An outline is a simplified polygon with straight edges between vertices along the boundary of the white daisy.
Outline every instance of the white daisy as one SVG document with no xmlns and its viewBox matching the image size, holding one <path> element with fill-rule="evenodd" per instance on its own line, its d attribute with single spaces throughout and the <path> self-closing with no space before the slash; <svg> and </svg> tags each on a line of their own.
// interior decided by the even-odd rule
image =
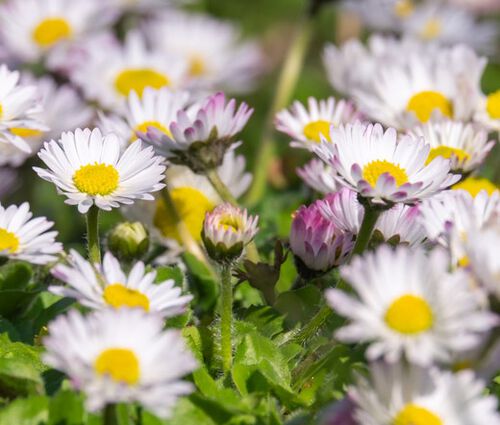
<svg viewBox="0 0 500 425">
<path fill-rule="evenodd" d="M 29 85 L 23 85 L 19 83 L 20 75 L 18 71 L 9 71 L 5 65 L 1 65 L 0 71 L 0 165 L 6 165 L 19 166 L 28 157 L 34 152 L 30 145 L 24 138 L 32 134 L 38 134 L 48 129 L 40 119 L 40 115 L 43 111 L 43 107 L 38 94 L 36 87 Z"/>
<path fill-rule="evenodd" d="M 180 334 L 175 331 L 163 331 L 164 321 L 160 316 L 147 314 L 139 309 L 108 309 L 84 316 L 74 309 L 64 316 L 60 316 L 49 324 L 49 336 L 43 339 L 47 351 L 43 357 L 47 364 L 66 373 L 70 379 L 73 386 L 86 394 L 86 408 L 93 412 L 103 408 L 108 403 L 137 402 L 160 417 L 168 417 L 178 398 L 189 393 L 193 390 L 192 384 L 182 381 L 182 377 L 196 369 L 196 363 L 191 353 L 187 350 Z"/>
<path fill-rule="evenodd" d="M 35 264 L 46 264 L 56 260 L 58 255 L 62 250 L 62 245 L 54 240 L 57 235 L 57 231 L 47 231 L 55 224 L 44 217 L 32 218 L 34 214 L 30 213 L 30 205 L 26 202 L 19 206 L 12 205 L 6 208 L 0 205 L 0 256 L 5 256 L 10 259 L 23 260 Z"/>
<path fill-rule="evenodd" d="M 436 368 L 428 369 L 407 366 L 403 364 L 390 365 L 379 363 L 371 365 L 371 379 L 359 379 L 357 385 L 349 390 L 350 397 L 357 405 L 355 416 L 356 423 L 367 425 L 483 425 L 500 425 L 500 417 L 497 411 L 497 400 L 493 395 L 486 395 L 485 384 L 476 378 L 471 370 L 463 371 L 455 374 L 445 371 L 440 371 Z"/>
<path fill-rule="evenodd" d="M 462 269 L 452 274 L 448 272 L 449 261 L 444 251 L 434 250 L 428 258 L 423 250 L 401 246 L 394 250 L 385 244 L 375 251 L 353 259 L 350 264 L 341 268 L 341 275 L 356 290 L 356 298 L 338 289 L 330 289 L 326 295 L 329 305 L 340 314 L 350 319 L 351 323 L 335 332 L 338 338 L 347 342 L 368 342 L 367 357 L 372 360 L 382 357 L 392 363 L 404 358 L 415 364 L 428 365 L 435 361 L 449 361 L 452 353 L 465 351 L 479 344 L 481 334 L 487 331 L 497 323 L 496 315 L 480 309 L 480 296 L 470 288 L 467 275 Z"/>
<path fill-rule="evenodd" d="M 476 50 L 490 53 L 495 51 L 495 43 L 498 36 L 498 30 L 497 25 L 493 22 L 478 21 L 475 16 L 460 7 L 444 4 L 440 2 L 427 1 L 417 6 L 411 15 L 402 24 L 402 32 L 409 35 L 421 38 L 425 41 L 435 41 L 452 45 L 463 43 L 469 45 Z"/>
<path fill-rule="evenodd" d="M 97 0 L 9 0 L 0 6 L 0 31 L 3 42 L 11 55 L 24 61 L 34 62 L 57 49 L 63 49 L 76 40 L 103 26 L 111 17 L 102 13 L 101 3 Z"/>
<path fill-rule="evenodd" d="M 489 226 L 482 230 L 474 232 L 471 232 L 466 243 L 466 250 L 468 261 L 473 272 L 486 289 L 500 299 L 500 260 L 498 254 L 498 249 L 500 242 L 500 216 L 497 215 L 494 224 Z"/>
<path fill-rule="evenodd" d="M 420 212 L 418 206 L 409 206 L 402 204 L 397 204 L 386 211 L 382 212 L 376 224 L 372 239 L 376 244 L 385 241 L 393 244 L 404 243 L 413 246 L 420 245 L 426 237 L 424 229 L 420 222 Z M 336 193 L 328 195 L 323 200 L 318 203 L 319 208 L 326 219 L 331 220 L 337 226 L 355 235 L 359 233 L 364 214 L 364 208 L 358 200 L 356 192 L 346 188 L 344 188 Z"/>
<path fill-rule="evenodd" d="M 488 136 L 487 132 L 483 130 L 479 130 L 470 124 L 465 124 L 461 122 L 445 121 L 446 122 L 428 123 L 425 125 L 414 128 L 411 133 L 418 137 L 422 137 L 431 147 L 427 162 L 432 161 L 435 157 L 440 156 L 451 160 L 451 171 L 463 174 L 469 173 L 480 167 L 484 160 L 495 144 L 493 140 L 488 141 Z"/>
<path fill-rule="evenodd" d="M 352 94 L 360 111 L 370 118 L 385 125 L 401 129 L 409 129 L 418 124 L 425 123 L 431 120 L 453 119 L 459 121 L 468 121 L 472 118 L 475 106 L 481 96 L 480 81 L 487 59 L 479 57 L 470 49 L 462 45 L 449 48 L 438 48 L 428 49 L 427 54 L 418 51 L 409 51 L 397 60 L 376 61 L 377 66 L 365 87 L 354 89 Z"/>
<path fill-rule="evenodd" d="M 142 148 L 140 141 L 133 142 L 121 155 L 120 151 L 121 143 L 117 136 L 112 134 L 103 137 L 99 129 L 77 129 L 74 133 L 70 132 L 63 133 L 59 141 L 46 142 L 38 155 L 49 169 L 33 167 L 40 177 L 55 184 L 59 192 L 67 197 L 66 204 L 77 205 L 80 213 L 86 213 L 93 204 L 102 209 L 109 210 L 116 208 L 121 204 L 131 205 L 135 199 L 153 200 L 151 193 L 159 190 L 165 187 L 163 183 L 165 167 L 161 158 L 154 155 L 152 148 Z"/>
<path fill-rule="evenodd" d="M 146 272 L 144 262 L 137 262 L 127 274 L 123 271 L 118 260 L 109 252 L 104 255 L 103 264 L 93 265 L 72 249 L 69 265 L 59 264 L 54 267 L 51 272 L 58 279 L 64 282 L 69 286 L 52 286 L 48 289 L 57 295 L 75 298 L 83 305 L 93 309 L 116 308 L 140 308 L 146 311 L 159 314 L 163 317 L 170 317 L 183 313 L 187 305 L 192 299 L 191 295 L 181 296 L 182 288 L 176 287 L 173 279 L 155 283 L 156 271 Z"/>
<path fill-rule="evenodd" d="M 222 21 L 208 15 L 189 13 L 178 11 L 170 11 L 160 16 L 147 27 L 149 37 L 154 46 L 166 54 L 181 58 L 184 62 L 188 63 L 188 75 L 192 85 L 196 87 L 210 89 L 222 89 L 234 92 L 246 91 L 252 87 L 255 79 L 262 67 L 262 55 L 256 43 L 242 41 L 240 31 L 233 23 Z"/>
<path fill-rule="evenodd" d="M 482 95 L 479 100 L 477 104 L 476 111 L 474 117 L 475 120 L 486 128 L 491 131 L 495 131 L 500 133 L 500 89 L 487 95 Z"/>
<path fill-rule="evenodd" d="M 305 184 L 315 191 L 322 194 L 332 193 L 338 191 L 339 185 L 333 176 L 334 172 L 332 168 L 319 159 L 313 159 L 302 167 L 296 170 L 298 176 L 302 179 Z"/>
<path fill-rule="evenodd" d="M 201 233 L 206 213 L 211 211 L 219 204 L 223 202 L 206 177 L 195 173 L 185 166 L 169 166 L 166 172 L 166 179 L 171 197 L 178 213 L 186 225 L 194 240 L 201 242 Z M 176 229 L 175 221 L 160 198 L 154 203 L 139 203 L 130 208 L 126 208 L 124 212 L 130 220 L 139 220 L 146 224 L 151 231 L 153 236 L 161 242 L 176 249 L 181 241 Z M 218 174 L 235 198 L 239 197 L 249 188 L 252 178 L 250 173 L 245 172 L 245 158 L 240 155 L 236 156 L 232 150 L 225 155 L 223 164 L 218 168 Z"/>
<path fill-rule="evenodd" d="M 71 73 L 71 79 L 82 88 L 84 94 L 87 99 L 99 102 L 101 106 L 111 109 L 122 108 L 125 100 L 132 91 L 136 91 L 140 97 L 147 86 L 157 89 L 164 87 L 178 88 L 182 83 L 187 65 L 177 58 L 168 56 L 164 53 L 147 49 L 144 38 L 137 32 L 129 32 L 123 46 L 117 45 L 103 49 L 93 44 L 89 48 L 94 49 L 83 63 Z"/>
<path fill-rule="evenodd" d="M 469 235 L 475 233 L 491 221 L 496 214 L 500 213 L 500 194 L 497 190 L 490 197 L 486 191 L 482 191 L 475 197 L 463 190 L 454 190 L 443 192 L 423 202 L 420 207 L 422 213 L 421 222 L 425 229 L 428 239 L 450 249 L 453 264 L 467 265 L 468 261 L 464 248 L 464 243 Z"/>
<path fill-rule="evenodd" d="M 321 142 L 321 136 L 329 141 L 330 130 L 331 126 L 337 127 L 341 124 L 353 123 L 361 117 L 353 105 L 349 102 L 344 100 L 337 101 L 332 97 L 321 101 L 309 96 L 307 109 L 300 101 L 295 101 L 290 109 L 283 110 L 276 115 L 275 121 L 277 129 L 293 138 L 291 146 L 300 148 L 311 149 L 316 144 Z"/>
<path fill-rule="evenodd" d="M 399 139 L 396 130 L 392 128 L 384 131 L 380 124 L 366 125 L 359 123 L 331 129 L 330 137 L 332 142 L 324 141 L 315 148 L 315 152 L 338 173 L 334 177 L 343 185 L 356 191 L 364 198 L 369 198 L 373 203 L 412 202 L 431 196 L 456 182 L 460 178 L 449 174 L 449 161 L 439 156 L 427 165 L 426 162 L 430 148 L 423 140 L 409 135 L 405 135 Z"/>
<path fill-rule="evenodd" d="M 160 132 L 171 136 L 170 126 L 176 119 L 178 111 L 185 109 L 188 104 L 190 96 L 188 92 L 173 92 L 166 88 L 156 90 L 146 86 L 141 97 L 134 91 L 129 94 L 127 101 L 124 118 L 117 115 L 107 116 L 100 114 L 100 128 L 106 133 L 110 132 L 120 135 L 122 140 L 127 142 L 136 140 L 139 137 L 144 137 L 151 126 Z"/>
</svg>

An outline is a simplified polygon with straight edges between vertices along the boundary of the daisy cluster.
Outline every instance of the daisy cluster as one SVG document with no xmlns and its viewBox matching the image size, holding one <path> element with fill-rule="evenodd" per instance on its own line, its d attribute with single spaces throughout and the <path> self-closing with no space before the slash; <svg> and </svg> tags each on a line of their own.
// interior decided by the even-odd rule
<svg viewBox="0 0 500 425">
<path fill-rule="evenodd" d="M 27 423 L 36 410 L 36 423 L 187 425 L 500 425 L 498 399 L 500 338 L 500 197 L 497 144 L 500 133 L 500 83 L 484 85 L 498 52 L 499 24 L 490 15 L 500 10 L 498 0 L 310 0 L 307 17 L 299 24 L 282 61 L 264 60 L 264 51 L 283 50 L 272 31 L 258 42 L 245 37 L 237 24 L 198 11 L 219 9 L 216 3 L 173 0 L 6 0 L 0 3 L 0 396 L 0 424 Z M 338 24 L 362 25 L 368 36 L 325 45 L 317 59 L 324 66 L 325 95 L 293 101 L 293 92 L 310 41 L 314 18 L 329 3 L 335 3 Z M 281 65 L 274 95 L 267 114 L 236 98 L 256 91 L 264 73 Z M 285 176 L 289 157 L 301 164 L 292 178 Z M 274 145 L 275 131 L 288 139 L 291 148 Z M 263 124 L 260 132 L 245 128 L 251 119 Z"/>
</svg>

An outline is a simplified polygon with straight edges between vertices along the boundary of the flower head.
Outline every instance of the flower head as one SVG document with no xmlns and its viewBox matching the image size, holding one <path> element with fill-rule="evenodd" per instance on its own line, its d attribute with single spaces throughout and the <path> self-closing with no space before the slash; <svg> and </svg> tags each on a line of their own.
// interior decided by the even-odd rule
<svg viewBox="0 0 500 425">
<path fill-rule="evenodd" d="M 128 274 L 123 271 L 118 260 L 110 253 L 106 253 L 102 264 L 91 264 L 73 249 L 68 265 L 58 264 L 52 270 L 53 276 L 65 283 L 69 286 L 50 286 L 50 291 L 56 294 L 76 299 L 83 305 L 90 308 L 99 310 L 109 308 L 135 308 L 157 314 L 163 317 L 170 317 L 183 313 L 186 307 L 193 297 L 189 295 L 181 295 L 181 288 L 175 286 L 175 282 L 171 280 L 155 283 L 156 271 L 146 272 L 145 264 L 141 262 L 135 263 Z"/>
<path fill-rule="evenodd" d="M 306 276 L 327 272 L 332 268 L 341 264 L 346 260 L 354 245 L 353 240 L 353 234 L 344 230 L 325 218 L 321 212 L 317 201 L 308 207 L 303 206 L 294 214 L 290 235 L 290 247 L 295 257 L 299 272 L 303 275 Z"/>
<path fill-rule="evenodd" d="M 149 245 L 149 237 L 148 232 L 141 222 L 136 222 L 132 223 L 128 222 L 122 222 L 115 226 L 109 233 L 107 237 L 107 244 L 110 251 L 119 258 L 129 261 L 135 258 L 138 259 L 144 255 L 148 251 Z"/>
<path fill-rule="evenodd" d="M 191 384 L 182 380 L 183 376 L 193 371 L 196 367 L 196 363 L 191 353 L 187 350 L 180 334 L 175 331 L 163 331 L 164 322 L 160 316 L 149 315 L 140 310 L 121 309 L 96 312 L 84 316 L 75 309 L 65 316 L 60 316 L 49 324 L 49 335 L 44 340 L 47 351 L 43 358 L 47 364 L 66 373 L 75 387 L 85 393 L 87 409 L 94 412 L 102 408 L 108 403 L 139 402 L 147 409 L 162 417 L 168 417 L 179 396 L 188 395 L 193 389 Z"/>
<path fill-rule="evenodd" d="M 57 235 L 57 231 L 47 231 L 53 226 L 53 222 L 48 221 L 45 217 L 32 218 L 33 214 L 31 213 L 29 204 L 26 202 L 19 206 L 12 205 L 6 208 L 0 205 L 0 256 L 5 256 L 11 259 L 23 260 L 35 264 L 45 264 L 56 260 L 58 255 L 62 250 L 62 245 L 54 240 Z"/>
<path fill-rule="evenodd" d="M 336 192 L 339 185 L 333 176 L 335 174 L 331 166 L 316 158 L 310 161 L 302 167 L 296 170 L 298 176 L 302 179 L 305 184 L 318 193 L 325 194 Z"/>
<path fill-rule="evenodd" d="M 321 159 L 331 166 L 336 173 L 335 177 L 342 185 L 350 188 L 372 203 L 385 205 L 398 202 L 411 203 L 428 197 L 451 185 L 458 180 L 459 176 L 449 175 L 450 166 L 449 161 L 441 157 L 436 158 L 427 164 L 430 147 L 422 139 L 410 136 L 404 136 L 398 140 L 397 130 L 391 128 L 385 131 L 380 124 L 371 125 L 364 125 L 359 122 L 353 125 L 341 126 L 337 129 L 331 129 L 331 137 L 332 143 L 324 141 L 314 149 Z"/>
<path fill-rule="evenodd" d="M 208 97 L 199 107 L 194 107 L 187 111 L 182 110 L 178 111 L 176 120 L 170 126 L 170 135 L 160 131 L 153 127 L 148 128 L 147 138 L 155 147 L 159 153 L 165 156 L 173 162 L 188 166 L 196 172 L 203 172 L 208 169 L 212 169 L 222 164 L 224 155 L 228 149 L 236 145 L 235 137 L 243 128 L 254 111 L 243 102 L 237 109 L 235 98 L 228 101 L 222 92 Z"/>
<path fill-rule="evenodd" d="M 33 167 L 40 177 L 55 184 L 60 192 L 67 197 L 66 204 L 77 205 L 80 213 L 86 213 L 93 204 L 102 209 L 109 210 L 117 207 L 121 204 L 132 204 L 135 199 L 153 200 L 151 193 L 159 190 L 164 187 L 163 181 L 165 168 L 162 164 L 162 158 L 155 156 L 152 147 L 143 148 L 140 141 L 133 142 L 121 155 L 121 143 L 117 136 L 113 134 L 103 136 L 99 129 L 77 129 L 74 133 L 70 132 L 63 133 L 59 141 L 46 142 L 38 155 L 49 169 Z"/>
<path fill-rule="evenodd" d="M 344 100 L 337 101 L 332 97 L 320 101 L 310 96 L 307 109 L 302 103 L 295 101 L 290 110 L 283 110 L 276 115 L 276 128 L 280 131 L 287 134 L 293 138 L 291 146 L 303 148 L 311 150 L 313 146 L 321 142 L 321 138 L 329 140 L 331 126 L 337 127 L 341 124 L 352 123 L 358 120 L 360 116 L 353 104 Z"/>
<path fill-rule="evenodd" d="M 245 246 L 252 241 L 258 230 L 257 226 L 258 220 L 258 216 L 249 216 L 246 210 L 243 210 L 230 204 L 226 203 L 216 207 L 213 211 L 207 212 L 203 226 L 202 238 L 207 251 L 212 259 L 223 262 L 237 259 L 241 254 Z"/>
<path fill-rule="evenodd" d="M 481 296 L 470 287 L 467 274 L 461 270 L 449 274 L 449 260 L 444 252 L 436 249 L 428 258 L 423 250 L 400 246 L 395 249 L 385 245 L 375 251 L 353 259 L 352 263 L 340 269 L 342 277 L 351 284 L 357 296 L 353 297 L 338 289 L 330 289 L 327 293 L 327 301 L 338 313 L 350 319 L 351 323 L 337 331 L 337 337 L 347 342 L 369 342 L 367 356 L 371 361 L 382 357 L 391 362 L 396 362 L 403 357 L 413 364 L 429 365 L 436 361 L 449 361 L 453 353 L 466 351 L 479 344 L 482 335 L 498 323 L 494 315 L 482 309 Z"/>
</svg>

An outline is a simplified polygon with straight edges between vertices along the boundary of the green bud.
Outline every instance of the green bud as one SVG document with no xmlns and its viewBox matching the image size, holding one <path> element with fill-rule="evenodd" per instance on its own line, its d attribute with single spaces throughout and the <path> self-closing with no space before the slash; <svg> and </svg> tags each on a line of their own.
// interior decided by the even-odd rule
<svg viewBox="0 0 500 425">
<path fill-rule="evenodd" d="M 108 234 L 107 242 L 108 248 L 117 258 L 128 261 L 135 259 L 139 259 L 148 251 L 149 245 L 149 237 L 148 232 L 145 228 L 142 223 L 138 222 L 131 223 L 129 222 L 123 222 L 114 227 Z"/>
</svg>

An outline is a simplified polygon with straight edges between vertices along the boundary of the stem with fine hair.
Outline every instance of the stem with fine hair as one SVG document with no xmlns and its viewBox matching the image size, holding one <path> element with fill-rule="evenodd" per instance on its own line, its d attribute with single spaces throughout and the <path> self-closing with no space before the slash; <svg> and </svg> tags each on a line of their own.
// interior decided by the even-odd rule
<svg viewBox="0 0 500 425">
<path fill-rule="evenodd" d="M 221 309 L 220 332 L 220 340 L 222 363 L 222 369 L 225 375 L 230 371 L 232 364 L 232 314 L 233 292 L 231 277 L 231 266 L 226 264 L 221 266 L 221 271 L 220 275 L 221 279 Z"/>
<path fill-rule="evenodd" d="M 103 411 L 103 425 L 119 425 L 119 420 L 118 415 L 117 408 L 116 404 L 110 403 L 105 406 L 105 407 Z"/>
<path fill-rule="evenodd" d="M 238 201 L 236 199 L 231 193 L 227 185 L 223 182 L 218 173 L 216 168 L 206 171 L 206 175 L 209 180 L 211 184 L 222 200 L 231 204 L 234 206 L 239 207 Z M 260 257 L 256 246 L 253 241 L 247 245 L 246 249 L 246 253 L 249 260 L 255 263 L 259 261 Z"/>
<path fill-rule="evenodd" d="M 356 242 L 351 254 L 351 258 L 362 253 L 365 250 L 369 243 L 376 224 L 380 215 L 383 210 L 376 208 L 371 208 L 368 206 L 365 207 L 365 212 L 359 233 L 357 234 Z"/>
<path fill-rule="evenodd" d="M 257 203 L 265 190 L 268 170 L 274 154 L 274 140 L 272 136 L 274 125 L 274 117 L 277 112 L 287 106 L 293 93 L 303 66 L 305 56 L 312 34 L 313 25 L 312 21 L 312 17 L 306 17 L 298 26 L 297 32 L 288 50 L 278 81 L 271 107 L 268 113 L 262 137 L 255 158 L 253 174 L 253 183 L 246 197 L 246 204 L 253 205 Z"/>
<path fill-rule="evenodd" d="M 99 238 L 99 208 L 93 204 L 88 211 L 86 217 L 87 234 L 88 252 L 88 257 L 91 263 L 100 263 L 101 261 L 100 245 Z"/>
</svg>

